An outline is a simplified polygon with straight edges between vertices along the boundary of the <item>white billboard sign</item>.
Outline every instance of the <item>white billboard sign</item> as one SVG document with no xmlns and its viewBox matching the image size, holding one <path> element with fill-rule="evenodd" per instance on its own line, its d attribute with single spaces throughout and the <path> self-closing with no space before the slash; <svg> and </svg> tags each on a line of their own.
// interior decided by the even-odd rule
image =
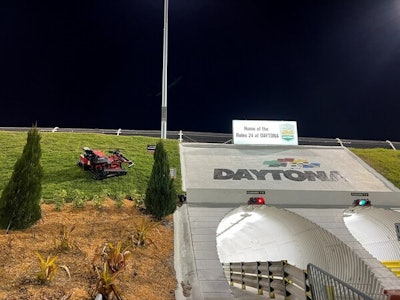
<svg viewBox="0 0 400 300">
<path fill-rule="evenodd" d="M 233 120 L 232 124 L 233 140 L 233 144 L 262 145 L 298 145 L 297 123 L 294 121 L 270 121 L 248 120 Z"/>
</svg>

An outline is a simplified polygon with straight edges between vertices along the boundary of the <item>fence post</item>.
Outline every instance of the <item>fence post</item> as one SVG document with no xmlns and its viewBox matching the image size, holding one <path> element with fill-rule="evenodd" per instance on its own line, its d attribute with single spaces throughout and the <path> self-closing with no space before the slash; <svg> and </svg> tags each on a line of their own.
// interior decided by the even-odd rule
<svg viewBox="0 0 400 300">
<path fill-rule="evenodd" d="M 257 282 L 257 287 L 258 293 L 259 295 L 263 295 L 263 291 L 260 285 L 260 278 L 262 278 L 262 274 L 260 270 L 259 271 L 259 267 L 261 263 L 258 260 L 256 263 Z"/>
<path fill-rule="evenodd" d="M 311 289 L 308 278 L 308 273 L 306 268 L 304 271 L 303 269 L 304 275 L 305 291 L 306 300 L 311 300 L 312 298 L 312 294 Z"/>
<path fill-rule="evenodd" d="M 244 274 L 243 265 L 244 263 L 242 262 L 240 263 L 241 267 L 241 271 L 240 269 L 241 273 L 241 281 L 242 289 L 246 289 L 246 287 L 244 281 Z"/>
<path fill-rule="evenodd" d="M 335 300 L 334 292 L 334 288 L 333 285 L 326 285 L 325 288 L 326 288 L 326 292 L 327 300 Z"/>
<path fill-rule="evenodd" d="M 229 262 L 229 270 L 230 268 L 229 273 L 229 278 L 230 286 L 233 286 L 234 284 L 234 283 L 232 279 L 233 270 L 232 269 L 232 262 Z"/>
<path fill-rule="evenodd" d="M 285 272 L 285 267 L 287 264 L 287 260 L 282 260 L 282 265 L 281 263 L 282 269 L 282 278 L 284 286 L 284 299 L 288 299 L 286 298 L 292 294 L 287 290 L 287 286 L 290 284 L 290 280 L 287 278 L 288 274 L 289 273 Z"/>
<path fill-rule="evenodd" d="M 275 298 L 275 293 L 273 292 L 274 290 L 271 286 L 271 284 L 273 280 L 273 274 L 271 270 L 270 269 L 271 264 L 272 266 L 272 262 L 268 261 L 267 262 L 267 269 L 268 287 L 269 297 L 271 298 Z"/>
<path fill-rule="evenodd" d="M 181 129 L 179 132 L 179 142 L 182 142 L 183 139 L 182 138 L 183 134 Z"/>
</svg>

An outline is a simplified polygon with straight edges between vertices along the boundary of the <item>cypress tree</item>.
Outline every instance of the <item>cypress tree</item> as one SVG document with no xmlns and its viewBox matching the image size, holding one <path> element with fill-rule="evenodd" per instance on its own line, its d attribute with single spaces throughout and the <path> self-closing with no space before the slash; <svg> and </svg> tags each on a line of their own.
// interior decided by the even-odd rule
<svg viewBox="0 0 400 300">
<path fill-rule="evenodd" d="M 24 229 L 28 228 L 37 222 L 41 217 L 40 198 L 41 200 L 43 170 L 40 162 L 41 154 L 40 137 L 36 124 L 28 131 L 26 144 L 20 157 L 15 164 L 12 176 L 2 192 L 0 199 L 0 227 L 4 229 Z"/>
<path fill-rule="evenodd" d="M 162 141 L 158 141 L 154 154 L 154 162 L 151 175 L 148 182 L 144 203 L 147 211 L 160 221 L 164 217 L 172 213 L 176 210 L 177 200 L 177 196 L 174 184 L 173 178 L 170 177 L 170 169 L 168 157 Z"/>
</svg>

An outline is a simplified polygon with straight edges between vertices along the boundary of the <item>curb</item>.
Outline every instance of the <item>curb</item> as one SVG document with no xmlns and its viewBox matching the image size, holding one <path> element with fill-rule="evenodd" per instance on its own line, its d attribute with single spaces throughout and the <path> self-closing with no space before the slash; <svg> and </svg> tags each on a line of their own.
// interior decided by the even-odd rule
<svg viewBox="0 0 400 300">
<path fill-rule="evenodd" d="M 195 262 L 192 240 L 187 208 L 186 204 L 181 205 L 183 206 L 177 208 L 173 215 L 174 219 L 174 264 L 177 282 L 177 288 L 175 291 L 175 296 L 176 300 L 199 300 L 203 299 L 202 293 L 201 293 L 197 276 L 197 270 Z"/>
</svg>

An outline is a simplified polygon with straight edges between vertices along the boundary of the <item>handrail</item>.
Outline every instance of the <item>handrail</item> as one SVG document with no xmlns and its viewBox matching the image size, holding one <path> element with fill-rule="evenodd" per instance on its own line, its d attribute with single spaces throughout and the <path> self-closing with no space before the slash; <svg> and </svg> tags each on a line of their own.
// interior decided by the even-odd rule
<svg viewBox="0 0 400 300">
<path fill-rule="evenodd" d="M 222 264 L 225 274 L 225 275 L 231 286 L 235 284 L 240 285 L 242 289 L 246 289 L 248 287 L 255 288 L 260 296 L 265 292 L 269 293 L 269 297 L 274 298 L 276 294 L 280 295 L 291 296 L 291 299 L 300 299 L 309 300 L 311 299 L 311 295 L 307 279 L 307 275 L 305 271 L 287 263 L 287 261 L 281 260 L 283 261 L 251 262 L 238 262 L 224 263 Z"/>
<path fill-rule="evenodd" d="M 340 297 L 346 295 L 346 299 L 351 300 L 373 300 L 386 299 L 386 296 L 384 294 L 380 295 L 368 295 L 361 291 L 356 289 L 348 284 L 318 267 L 310 263 L 307 266 L 307 272 L 309 276 L 309 283 L 311 288 L 312 298 L 314 300 L 341 299 Z"/>
<path fill-rule="evenodd" d="M 352 148 L 382 148 L 395 150 L 400 148 L 400 142 L 391 141 L 387 140 L 383 141 L 365 140 L 357 140 L 338 138 L 323 138 L 299 137 L 298 139 L 299 145 L 333 146 L 338 146 Z M 225 144 L 232 143 L 232 133 L 200 132 L 184 131 L 181 130 L 177 131 L 167 131 L 167 138 L 172 139 L 176 139 L 182 142 L 218 143 Z M 160 137 L 161 130 L 150 130 L 116 129 L 101 129 L 97 128 L 93 129 L 83 128 L 61 128 L 56 126 L 54 127 L 38 127 L 38 130 L 44 132 L 65 132 L 88 133 L 110 134 L 114 135 L 137 136 L 141 136 Z M 29 131 L 30 127 L 0 127 L 0 131 Z"/>
<path fill-rule="evenodd" d="M 231 286 L 238 285 L 244 290 L 248 287 L 256 289 L 259 295 L 263 295 L 264 291 L 268 293 L 270 298 L 275 298 L 276 294 L 292 299 L 315 300 L 340 299 L 344 298 L 350 300 L 382 300 L 387 299 L 387 295 L 383 294 L 375 295 L 369 295 L 353 287 L 325 271 L 314 265 L 309 263 L 305 271 L 291 264 L 284 260 L 279 261 L 274 261 L 236 262 L 222 263 L 223 268 L 226 278 Z"/>
</svg>

